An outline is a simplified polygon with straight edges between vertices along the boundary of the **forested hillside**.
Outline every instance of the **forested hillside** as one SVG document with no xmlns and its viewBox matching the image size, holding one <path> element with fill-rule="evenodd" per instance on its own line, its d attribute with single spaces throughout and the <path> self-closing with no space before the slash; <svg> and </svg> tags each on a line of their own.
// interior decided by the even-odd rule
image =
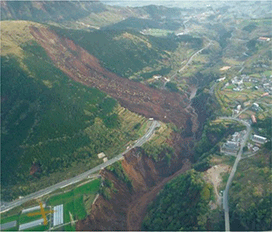
<svg viewBox="0 0 272 232">
<path fill-rule="evenodd" d="M 23 50 L 23 56 L 19 58 L 14 55 L 1 56 L 1 81 L 2 91 L 1 101 L 2 105 L 1 118 L 2 128 L 1 133 L 2 165 L 1 174 L 2 196 L 6 199 L 27 193 L 35 189 L 39 185 L 44 187 L 45 183 L 37 179 L 45 177 L 67 168 L 76 174 L 102 162 L 95 155 L 103 151 L 111 157 L 131 139 L 135 139 L 143 121 L 140 117 L 131 115 L 129 123 L 125 118 L 125 114 L 119 114 L 117 101 L 98 90 L 75 82 L 66 76 L 63 72 L 56 68 L 46 53 L 36 42 L 31 41 L 20 45 Z M 49 181 L 52 183 L 64 177 L 56 176 Z M 74 165 L 86 163 L 84 167 L 73 169 Z M 28 181 L 32 181 L 31 187 L 27 187 Z M 134 126 L 140 123 L 139 127 Z"/>
<path fill-rule="evenodd" d="M 149 207 L 148 212 L 143 222 L 142 229 L 145 230 L 171 231 L 184 230 L 205 230 L 208 216 L 207 214 L 208 208 L 208 204 L 213 195 L 212 186 L 206 183 L 202 178 L 202 174 L 192 170 L 177 177 L 165 185 L 163 189 Z"/>
<path fill-rule="evenodd" d="M 271 209 L 272 201 L 272 188 L 271 184 L 272 180 L 271 163 L 272 158 L 271 151 L 263 148 L 260 153 L 250 158 L 240 161 L 238 172 L 235 176 L 229 193 L 230 197 L 230 222 L 232 230 L 246 230 L 263 231 L 261 230 L 271 231 L 272 227 L 272 213 Z"/>
<path fill-rule="evenodd" d="M 124 77 L 128 77 L 136 72 L 141 70 L 147 66 L 151 67 L 158 64 L 162 60 L 170 57 L 166 51 L 174 51 L 178 46 L 178 39 L 173 37 L 159 38 L 149 36 L 145 36 L 133 30 L 102 30 L 91 32 L 80 30 L 70 30 L 57 27 L 50 27 L 60 35 L 70 39 L 88 51 L 92 55 L 99 59 L 99 60 L 104 67 L 113 72 Z"/>
</svg>

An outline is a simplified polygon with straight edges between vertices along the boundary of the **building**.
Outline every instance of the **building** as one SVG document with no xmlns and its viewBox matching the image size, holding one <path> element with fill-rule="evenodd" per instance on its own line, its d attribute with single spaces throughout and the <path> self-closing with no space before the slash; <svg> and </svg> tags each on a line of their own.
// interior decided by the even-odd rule
<svg viewBox="0 0 272 232">
<path fill-rule="evenodd" d="M 261 110 L 260 109 L 259 104 L 257 103 L 253 103 L 252 106 L 252 110 L 257 111 Z"/>
<path fill-rule="evenodd" d="M 241 109 L 241 105 L 238 105 L 237 108 L 238 111 L 242 110 Z"/>
<path fill-rule="evenodd" d="M 157 80 L 161 78 L 163 76 L 159 75 L 154 75 L 153 78 Z"/>
<path fill-rule="evenodd" d="M 259 36 L 258 41 L 265 42 L 269 42 L 270 40 L 270 38 L 266 37 L 260 37 Z"/>
<path fill-rule="evenodd" d="M 103 157 L 103 162 L 107 162 L 108 160 L 108 158 L 106 156 L 104 159 Z"/>
<path fill-rule="evenodd" d="M 252 123 L 257 123 L 257 121 L 255 115 L 252 114 L 251 117 Z"/>
<path fill-rule="evenodd" d="M 257 147 L 253 147 L 252 151 L 253 150 L 255 152 L 256 152 L 260 149 Z"/>
<path fill-rule="evenodd" d="M 269 96 L 269 93 L 267 92 L 263 94 L 262 93 L 261 97 Z"/>
<path fill-rule="evenodd" d="M 238 142 L 240 138 L 240 133 L 239 132 L 235 132 L 232 136 L 232 141 L 234 142 Z"/>
<path fill-rule="evenodd" d="M 260 144 L 263 144 L 267 142 L 267 138 L 257 135 L 253 135 L 252 140 L 253 141 Z"/>
<path fill-rule="evenodd" d="M 19 231 L 23 230 L 27 230 L 27 229 L 39 226 L 43 224 L 44 220 L 45 219 L 40 219 L 26 223 L 22 224 L 19 225 Z"/>
<path fill-rule="evenodd" d="M 239 150 L 239 146 L 238 142 L 228 141 L 227 140 L 227 144 L 226 142 L 222 147 L 221 152 L 223 152 L 231 154 L 237 154 L 238 150 Z"/>
<path fill-rule="evenodd" d="M 98 158 L 100 159 L 106 156 L 105 155 L 102 151 L 101 153 L 98 154 Z"/>
<path fill-rule="evenodd" d="M 233 91 L 241 91 L 241 88 L 237 87 L 238 88 L 233 88 Z"/>
<path fill-rule="evenodd" d="M 220 78 L 215 81 L 219 82 L 223 81 L 227 78 L 226 77 L 222 77 L 224 78 Z"/>
<path fill-rule="evenodd" d="M 6 230 L 11 228 L 16 227 L 17 223 L 16 219 L 15 221 L 8 222 L 3 224 L 0 224 L 0 229 L 1 231 Z"/>
<path fill-rule="evenodd" d="M 63 224 L 63 204 L 55 206 L 53 210 L 54 210 L 53 219 L 53 226 L 57 226 L 58 225 Z"/>
</svg>

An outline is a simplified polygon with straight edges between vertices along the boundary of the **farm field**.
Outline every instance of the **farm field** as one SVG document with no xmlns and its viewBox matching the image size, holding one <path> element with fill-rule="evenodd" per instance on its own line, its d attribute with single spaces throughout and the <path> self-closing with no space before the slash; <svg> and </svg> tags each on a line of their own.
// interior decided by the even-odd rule
<svg viewBox="0 0 272 232">
<path fill-rule="evenodd" d="M 48 222 L 48 225 L 42 225 L 27 229 L 31 231 L 44 231 L 50 229 L 55 230 L 52 226 L 52 215 L 49 211 L 53 210 L 54 206 L 61 205 L 63 204 L 64 208 L 64 226 L 60 226 L 56 228 L 56 230 L 60 230 L 64 229 L 67 231 L 75 231 L 75 221 L 84 219 L 90 212 L 90 208 L 99 190 L 100 186 L 100 179 L 97 179 L 89 181 L 85 181 L 77 185 L 72 187 L 71 186 L 59 190 L 49 196 L 45 196 L 42 200 L 46 203 L 45 211 L 48 211 L 46 214 Z M 42 219 L 42 215 L 36 215 L 32 216 L 27 213 L 22 213 L 22 207 L 19 207 L 12 210 L 15 212 L 12 216 L 10 211 L 1 215 L 1 219 L 0 223 L 2 224 L 13 221 L 16 221 L 17 223 L 16 227 L 11 228 L 4 231 L 14 231 L 15 229 L 19 230 L 19 225 L 37 220 Z M 30 206 L 38 206 L 38 202 L 32 202 Z M 40 212 L 40 210 L 35 210 L 30 212 L 34 214 Z"/>
</svg>

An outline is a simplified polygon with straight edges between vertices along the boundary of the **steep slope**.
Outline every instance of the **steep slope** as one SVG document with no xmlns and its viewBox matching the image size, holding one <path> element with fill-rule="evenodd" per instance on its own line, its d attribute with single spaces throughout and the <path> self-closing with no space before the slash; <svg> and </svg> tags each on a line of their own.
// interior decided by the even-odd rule
<svg viewBox="0 0 272 232">
<path fill-rule="evenodd" d="M 5 1 L 1 1 L 1 20 L 30 20 L 38 22 L 55 22 L 72 21 L 87 16 L 91 13 L 98 13 L 102 12 L 106 10 L 105 6 L 97 0 L 91 1 L 9 1 L 3 0 Z"/>
<path fill-rule="evenodd" d="M 74 80 L 89 86 L 95 87 L 107 93 L 118 100 L 121 104 L 123 106 L 134 112 L 141 114 L 147 117 L 151 117 L 168 122 L 172 122 L 180 128 L 184 128 L 189 116 L 184 110 L 185 104 L 185 97 L 178 94 L 165 91 L 161 91 L 150 88 L 140 83 L 136 83 L 126 79 L 124 79 L 102 68 L 97 59 L 72 41 L 66 38 L 59 36 L 54 32 L 45 27 L 40 27 L 30 26 L 31 33 L 36 40 L 45 50 L 56 66 Z"/>
<path fill-rule="evenodd" d="M 142 227 L 143 230 L 163 230 L 167 231 L 188 230 L 205 230 L 208 218 L 207 211 L 209 209 L 208 205 L 212 195 L 212 186 L 205 182 L 202 175 L 194 170 L 191 170 L 185 174 L 181 175 L 169 182 L 167 184 L 161 192 L 157 195 L 156 199 L 149 207 L 147 215 L 145 217 Z"/>
<path fill-rule="evenodd" d="M 145 125 L 147 120 L 120 107 L 116 100 L 111 98 L 97 89 L 88 87 L 74 81 L 53 65 L 52 61 L 43 48 L 34 41 L 34 37 L 30 34 L 29 26 L 42 27 L 38 24 L 26 22 L 11 22 L 3 21 L 1 29 L 2 40 L 1 55 L 1 161 L 2 165 L 1 174 L 1 187 L 2 198 L 8 200 L 45 187 L 64 179 L 63 172 L 67 172 L 65 177 L 70 177 L 99 164 L 103 162 L 95 155 L 102 151 L 110 158 L 126 147 L 129 141 L 137 139 L 140 133 L 141 125 Z"/>
<path fill-rule="evenodd" d="M 152 158 L 148 158 L 141 149 L 135 149 L 126 155 L 122 163 L 123 174 L 130 180 L 131 185 L 129 185 L 120 178 L 120 175 L 116 175 L 116 171 L 107 170 L 103 170 L 101 174 L 105 181 L 112 183 L 112 185 L 109 189 L 110 197 L 107 199 L 101 195 L 98 198 L 92 207 L 91 213 L 87 219 L 78 222 L 77 226 L 77 230 L 131 230 L 140 230 L 141 222 L 146 211 L 148 204 L 154 200 L 157 194 L 167 182 L 175 177 L 179 174 L 184 172 L 190 169 L 190 161 L 181 158 L 185 153 L 174 159 L 170 166 L 162 162 L 155 162 Z"/>
<path fill-rule="evenodd" d="M 73 41 L 94 56 L 100 61 L 102 66 L 110 71 L 115 73 L 120 76 L 127 78 L 147 67 L 153 68 L 158 66 L 165 67 L 169 67 L 169 53 L 173 52 L 178 46 L 178 41 L 177 37 L 171 37 L 159 38 L 143 35 L 138 32 L 131 30 L 127 30 L 119 28 L 118 30 L 110 28 L 91 32 L 83 30 L 77 30 L 65 29 L 57 27 L 49 27 L 59 35 L 67 38 Z"/>
</svg>

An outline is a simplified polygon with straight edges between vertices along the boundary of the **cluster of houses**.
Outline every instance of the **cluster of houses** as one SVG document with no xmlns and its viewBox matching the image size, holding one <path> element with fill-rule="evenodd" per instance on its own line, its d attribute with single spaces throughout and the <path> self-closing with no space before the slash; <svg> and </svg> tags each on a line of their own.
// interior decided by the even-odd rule
<svg viewBox="0 0 272 232">
<path fill-rule="evenodd" d="M 159 80 L 163 83 L 165 84 L 166 83 L 170 81 L 170 79 L 164 76 L 160 75 L 153 75 L 153 79 L 150 81 L 154 80 L 152 81 L 158 81 Z"/>
<path fill-rule="evenodd" d="M 244 137 L 246 133 L 245 129 L 244 131 L 236 132 L 232 135 L 230 140 L 229 140 L 221 146 L 220 151 L 222 153 L 230 155 L 236 155 L 238 152 L 240 148 L 240 144 Z M 254 134 L 251 139 L 254 144 L 254 145 L 250 143 L 249 142 L 247 146 L 249 151 L 251 151 L 255 152 L 259 150 L 259 147 L 267 142 L 267 138 Z"/>
<path fill-rule="evenodd" d="M 270 94 L 272 94 L 272 83 L 264 76 L 261 78 L 260 79 L 248 76 L 248 75 L 243 74 L 239 77 L 235 76 L 230 81 L 232 85 L 234 85 L 236 86 L 232 88 L 232 90 L 237 92 L 241 91 L 245 88 L 244 84 L 245 82 L 249 82 L 253 83 L 254 87 L 252 87 L 256 90 L 261 90 L 265 92 L 262 97 L 267 96 Z M 217 79 L 217 83 L 218 82 L 225 80 L 225 77 Z M 228 81 L 223 88 L 221 89 L 223 89 L 230 85 L 230 84 Z M 253 88 L 251 87 L 247 87 L 247 89 Z M 271 74 L 270 79 L 272 79 L 272 75 Z"/>
<path fill-rule="evenodd" d="M 222 145 L 220 150 L 221 152 L 222 153 L 234 155 L 236 155 L 240 148 L 240 142 L 241 142 L 243 138 L 246 133 L 245 129 L 244 131 L 236 132 L 231 136 L 232 138 Z"/>
</svg>

